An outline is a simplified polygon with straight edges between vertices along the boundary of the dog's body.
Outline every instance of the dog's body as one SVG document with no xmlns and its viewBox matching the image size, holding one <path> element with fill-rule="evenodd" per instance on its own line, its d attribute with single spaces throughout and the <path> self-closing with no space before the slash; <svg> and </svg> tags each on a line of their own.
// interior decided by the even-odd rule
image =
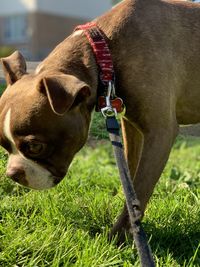
<svg viewBox="0 0 200 267">
<path fill-rule="evenodd" d="M 125 151 L 136 191 L 141 203 L 143 212 L 147 203 L 166 163 L 180 124 L 192 124 L 200 121 L 200 5 L 177 1 L 145 0 L 124 0 L 109 12 L 97 19 L 96 23 L 104 32 L 108 38 L 116 75 L 116 94 L 123 99 L 126 106 L 126 113 L 122 123 Z M 8 86 L 0 101 L 0 143 L 8 150 L 10 155 L 7 170 L 9 176 L 20 183 L 36 189 L 48 188 L 59 182 L 65 175 L 74 155 L 84 144 L 87 138 L 91 114 L 96 101 L 98 78 L 98 70 L 91 47 L 83 31 L 77 31 L 70 36 L 55 48 L 53 52 L 41 63 L 34 74 L 27 74 L 25 63 L 21 55 L 17 52 L 8 58 L 2 60 Z M 113 233 L 128 225 L 126 206 L 114 228 Z"/>
</svg>

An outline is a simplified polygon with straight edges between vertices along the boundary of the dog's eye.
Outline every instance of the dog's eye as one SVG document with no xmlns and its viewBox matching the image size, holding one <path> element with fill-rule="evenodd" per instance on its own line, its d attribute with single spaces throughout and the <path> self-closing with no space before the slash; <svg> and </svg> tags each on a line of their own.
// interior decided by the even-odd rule
<svg viewBox="0 0 200 267">
<path fill-rule="evenodd" d="M 37 154 L 41 153 L 41 152 L 43 149 L 43 145 L 39 143 L 32 143 L 28 145 L 28 149 L 30 153 Z"/>
<path fill-rule="evenodd" d="M 28 154 L 30 156 L 38 156 L 44 153 L 44 152 L 46 148 L 46 144 L 45 144 L 38 142 L 34 141 L 36 142 L 31 142 L 27 144 L 26 145 L 26 154 Z"/>
</svg>

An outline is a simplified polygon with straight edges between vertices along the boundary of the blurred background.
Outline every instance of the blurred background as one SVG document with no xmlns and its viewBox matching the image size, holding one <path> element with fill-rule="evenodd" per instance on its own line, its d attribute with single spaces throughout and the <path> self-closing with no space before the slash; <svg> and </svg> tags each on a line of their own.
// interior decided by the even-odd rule
<svg viewBox="0 0 200 267">
<path fill-rule="evenodd" d="M 99 1 L 91 0 L 1 0 L 0 11 L 0 57 L 4 57 L 10 55 L 13 51 L 18 50 L 24 55 L 27 60 L 39 61 L 46 57 L 52 49 L 72 32 L 76 25 L 84 23 L 89 21 L 100 15 L 111 8 L 115 4 L 121 1 L 119 0 L 103 0 Z M 200 2 L 200 0 L 195 0 L 192 2 Z"/>
<path fill-rule="evenodd" d="M 90 0 L 22 0 L 1 0 L 0 15 L 0 57 L 6 56 L 16 49 L 22 52 L 27 60 L 42 60 L 56 45 L 70 34 L 76 25 L 84 23 L 93 19 L 112 7 L 112 5 L 119 1 L 105 0 L 98 1 Z"/>
</svg>

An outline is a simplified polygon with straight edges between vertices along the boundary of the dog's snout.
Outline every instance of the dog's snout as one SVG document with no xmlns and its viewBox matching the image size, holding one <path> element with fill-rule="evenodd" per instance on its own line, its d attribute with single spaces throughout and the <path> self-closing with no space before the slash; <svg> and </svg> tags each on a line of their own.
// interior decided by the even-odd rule
<svg viewBox="0 0 200 267">
<path fill-rule="evenodd" d="M 25 171 L 22 169 L 15 168 L 13 167 L 14 168 L 10 168 L 6 171 L 6 175 L 16 182 L 23 184 L 24 184 L 25 180 Z"/>
</svg>

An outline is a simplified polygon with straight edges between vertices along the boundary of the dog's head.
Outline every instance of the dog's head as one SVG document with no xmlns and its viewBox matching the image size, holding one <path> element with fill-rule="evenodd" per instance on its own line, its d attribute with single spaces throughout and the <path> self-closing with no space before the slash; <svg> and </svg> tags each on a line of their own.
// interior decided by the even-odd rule
<svg viewBox="0 0 200 267">
<path fill-rule="evenodd" d="M 2 59 L 3 67 L 7 83 L 7 87 L 0 100 L 0 145 L 4 147 L 8 152 L 9 156 L 7 168 L 7 175 L 20 184 L 36 189 L 42 189 L 49 188 L 60 182 L 65 175 L 70 164 L 75 154 L 86 142 L 90 120 L 90 114 L 87 103 L 90 93 L 90 88 L 86 83 L 74 76 L 57 72 L 50 73 L 46 72 L 35 74 L 28 74 L 26 71 L 26 64 L 24 58 L 19 52 L 16 52 L 9 57 Z"/>
</svg>

